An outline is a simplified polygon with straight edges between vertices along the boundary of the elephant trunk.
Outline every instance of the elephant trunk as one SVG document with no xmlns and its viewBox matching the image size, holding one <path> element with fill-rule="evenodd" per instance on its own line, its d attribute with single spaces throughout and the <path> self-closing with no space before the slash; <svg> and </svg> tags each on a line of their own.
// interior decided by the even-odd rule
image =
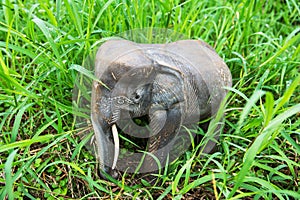
<svg viewBox="0 0 300 200">
<path fill-rule="evenodd" d="M 115 170 L 119 154 L 119 141 L 118 132 L 115 124 L 114 124 L 110 127 L 109 127 L 102 129 L 104 127 L 99 124 L 97 119 L 95 120 L 92 116 L 92 121 L 95 133 L 95 137 L 97 142 L 95 147 L 96 149 L 96 154 L 100 162 L 100 167 L 101 171 L 100 173 L 103 178 L 105 178 L 105 173 L 110 175 L 115 178 L 119 177 L 118 176 L 117 172 Z M 111 134 L 113 137 L 113 142 L 111 139 Z M 111 156 L 114 155 L 114 157 Z"/>
<path fill-rule="evenodd" d="M 105 178 L 105 173 L 109 174 L 110 175 L 115 178 L 117 178 L 117 173 L 115 169 L 116 167 L 119 154 L 120 145 L 118 133 L 116 122 L 118 121 L 120 112 L 117 108 L 111 115 L 111 120 L 107 121 L 98 117 L 96 113 L 92 113 L 92 122 L 95 133 L 95 136 L 97 143 L 96 147 L 95 145 L 96 150 L 97 151 L 95 151 L 100 162 L 101 175 Z"/>
<path fill-rule="evenodd" d="M 117 177 L 116 168 L 117 163 L 119 155 L 120 143 L 118 130 L 116 125 L 119 119 L 120 119 L 121 109 L 127 109 L 128 111 L 128 106 L 133 102 L 124 96 L 118 96 L 111 98 L 101 98 L 99 103 L 94 105 L 98 106 L 94 109 L 97 111 L 98 109 L 105 117 L 101 119 L 98 112 L 92 113 L 92 120 L 95 132 L 95 136 L 97 141 L 97 149 L 98 157 L 100 161 L 100 166 L 101 170 L 113 176 L 113 177 Z"/>
</svg>

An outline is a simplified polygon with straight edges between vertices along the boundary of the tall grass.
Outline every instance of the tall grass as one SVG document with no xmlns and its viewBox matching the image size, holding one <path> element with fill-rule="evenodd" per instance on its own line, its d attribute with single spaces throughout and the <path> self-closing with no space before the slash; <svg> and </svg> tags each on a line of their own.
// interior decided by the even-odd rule
<svg viewBox="0 0 300 200">
<path fill-rule="evenodd" d="M 294 0 L 278 1 L 272 0 L 267 2 L 250 0 L 238 1 L 181 1 L 177 0 L 157 1 L 138 0 L 134 1 L 120 0 L 98 1 L 91 0 L 81 1 L 4 1 L 0 5 L 0 173 L 0 199 L 21 199 L 25 198 L 56 199 L 85 199 L 91 197 L 109 199 L 178 199 L 193 197 L 212 199 L 300 199 L 300 162 L 299 158 L 300 150 L 299 90 L 300 42 L 300 4 Z M 89 73 L 79 67 L 85 65 L 84 59 L 107 38 L 128 30 L 147 27 L 168 28 L 194 39 L 201 39 L 213 46 L 229 67 L 233 76 L 234 86 L 230 90 L 228 101 L 224 107 L 226 114 L 225 124 L 217 151 L 211 155 L 199 156 L 196 148 L 189 151 L 164 170 L 155 186 L 150 186 L 145 179 L 137 184 L 127 174 L 120 180 L 104 181 L 98 175 L 98 168 L 95 158 L 83 147 L 84 143 L 80 138 L 83 133 L 92 132 L 91 126 L 76 128 L 73 117 L 79 115 L 72 107 L 72 91 L 78 71 L 85 75 Z"/>
</svg>

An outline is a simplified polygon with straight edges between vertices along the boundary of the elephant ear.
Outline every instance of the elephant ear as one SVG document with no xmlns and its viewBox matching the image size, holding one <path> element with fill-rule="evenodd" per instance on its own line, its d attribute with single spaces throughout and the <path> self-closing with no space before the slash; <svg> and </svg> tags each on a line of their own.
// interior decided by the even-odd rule
<svg viewBox="0 0 300 200">
<path fill-rule="evenodd" d="M 173 105 L 184 101 L 184 81 L 182 73 L 174 67 L 174 68 L 166 65 L 158 64 L 160 63 L 155 63 L 155 69 L 156 74 L 154 80 L 153 79 L 152 93 L 152 97 L 155 105 L 156 104 L 161 105 L 163 109 L 170 109 Z"/>
<path fill-rule="evenodd" d="M 169 96 L 170 103 L 169 106 L 175 103 L 176 99 L 180 101 L 184 101 L 184 107 L 180 107 L 185 109 L 182 117 L 184 118 L 189 117 L 188 122 L 190 119 L 194 119 L 192 123 L 196 120 L 199 120 L 199 116 L 200 110 L 204 111 L 201 113 L 206 113 L 207 106 L 199 99 L 199 96 L 205 96 L 208 91 L 208 89 L 200 73 L 198 73 L 197 68 L 194 63 L 175 53 L 172 49 L 168 49 L 169 45 L 162 48 L 149 48 L 145 50 L 145 54 L 148 59 L 152 61 L 160 75 L 156 77 L 157 82 L 162 81 L 154 86 L 154 89 L 159 92 L 160 91 L 159 86 L 168 87 L 169 91 L 165 93 L 165 96 Z M 176 97 L 172 100 L 171 96 Z"/>
</svg>

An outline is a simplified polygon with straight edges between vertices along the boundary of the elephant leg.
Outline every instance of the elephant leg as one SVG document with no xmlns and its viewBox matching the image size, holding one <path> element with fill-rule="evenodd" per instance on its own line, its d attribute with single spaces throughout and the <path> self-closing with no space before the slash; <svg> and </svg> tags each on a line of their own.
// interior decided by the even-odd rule
<svg viewBox="0 0 300 200">
<path fill-rule="evenodd" d="M 170 152 L 174 147 L 173 145 L 181 125 L 181 115 L 180 104 L 175 104 L 168 110 L 162 110 L 159 106 L 155 106 L 151 108 L 150 121 L 150 128 L 153 134 L 150 137 L 148 141 L 148 152 L 152 155 L 146 155 L 144 161 L 142 168 L 142 172 L 151 172 L 156 171 L 160 168 L 157 162 L 153 157 L 153 156 L 157 158 L 160 163 L 161 167 L 165 166 L 167 158 Z"/>
</svg>

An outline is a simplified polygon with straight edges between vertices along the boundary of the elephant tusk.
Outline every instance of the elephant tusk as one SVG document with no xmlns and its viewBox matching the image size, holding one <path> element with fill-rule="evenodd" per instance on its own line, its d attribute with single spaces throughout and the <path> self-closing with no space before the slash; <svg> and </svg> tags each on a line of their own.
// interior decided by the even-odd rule
<svg viewBox="0 0 300 200">
<path fill-rule="evenodd" d="M 113 170 L 116 166 L 119 154 L 119 142 L 118 131 L 115 123 L 114 125 L 113 123 L 112 127 L 112 131 L 114 143 L 114 157 L 112 167 Z"/>
</svg>

